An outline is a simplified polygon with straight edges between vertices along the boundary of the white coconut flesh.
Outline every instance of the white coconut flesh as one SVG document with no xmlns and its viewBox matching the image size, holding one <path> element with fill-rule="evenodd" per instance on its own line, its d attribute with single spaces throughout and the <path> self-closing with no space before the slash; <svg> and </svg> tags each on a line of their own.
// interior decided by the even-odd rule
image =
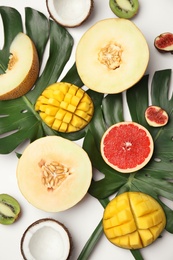
<svg viewBox="0 0 173 260">
<path fill-rule="evenodd" d="M 24 257 L 24 259 L 31 260 L 64 260 L 68 259 L 69 254 L 70 250 L 70 240 L 69 235 L 67 231 L 63 226 L 63 225 L 56 221 L 52 220 L 47 220 L 43 219 L 42 221 L 38 221 L 29 226 L 27 230 L 25 232 L 22 238 L 21 243 L 21 250 Z"/>
<path fill-rule="evenodd" d="M 92 6 L 92 0 L 47 0 L 47 7 L 50 14 L 53 19 L 62 25 L 68 27 L 74 27 L 79 25 L 84 21 L 86 20 L 90 13 Z"/>
</svg>

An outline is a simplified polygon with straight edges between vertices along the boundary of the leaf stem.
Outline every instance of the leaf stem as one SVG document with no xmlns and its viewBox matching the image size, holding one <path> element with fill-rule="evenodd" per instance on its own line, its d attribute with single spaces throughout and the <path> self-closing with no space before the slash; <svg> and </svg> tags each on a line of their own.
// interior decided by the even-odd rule
<svg viewBox="0 0 173 260">
<path fill-rule="evenodd" d="M 141 254 L 139 250 L 130 250 L 132 254 L 136 260 L 144 260 L 144 259 Z"/>
<path fill-rule="evenodd" d="M 84 260 L 88 259 L 88 258 L 92 251 L 95 246 L 103 233 L 102 224 L 102 220 L 101 220 L 92 234 L 85 245 L 78 258 L 76 259 L 79 260 Z"/>
</svg>

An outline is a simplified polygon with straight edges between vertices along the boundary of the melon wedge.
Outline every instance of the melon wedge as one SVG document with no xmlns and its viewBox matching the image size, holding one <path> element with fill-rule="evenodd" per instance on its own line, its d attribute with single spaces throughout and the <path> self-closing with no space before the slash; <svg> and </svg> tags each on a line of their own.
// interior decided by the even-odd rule
<svg viewBox="0 0 173 260">
<path fill-rule="evenodd" d="M 19 33 L 14 39 L 11 44 L 10 49 L 10 54 L 8 67 L 5 73 L 0 75 L 0 100 L 4 100 L 13 99 L 17 98 L 27 93 L 33 86 L 38 76 L 39 70 L 39 61 L 36 49 L 34 44 L 30 38 L 24 33 Z"/>
<path fill-rule="evenodd" d="M 17 178 L 19 189 L 28 202 L 32 204 L 35 207 L 47 212 L 56 212 L 63 211 L 77 204 L 86 194 L 90 185 L 92 176 L 92 168 L 90 160 L 87 154 L 80 146 L 73 142 L 64 138 L 57 136 L 46 136 L 48 137 L 43 137 L 31 143 L 24 151 L 18 162 L 17 171 Z"/>
<path fill-rule="evenodd" d="M 78 72 L 84 84 L 89 88 L 97 92 L 113 94 L 111 93 L 119 93 L 131 87 L 142 78 L 145 72 L 149 61 L 149 50 L 147 42 L 142 33 L 134 23 L 129 20 L 121 18 L 107 18 L 109 19 L 102 20 L 98 22 L 87 31 L 85 33 L 80 40 L 77 46 L 76 53 L 76 64 Z"/>
</svg>

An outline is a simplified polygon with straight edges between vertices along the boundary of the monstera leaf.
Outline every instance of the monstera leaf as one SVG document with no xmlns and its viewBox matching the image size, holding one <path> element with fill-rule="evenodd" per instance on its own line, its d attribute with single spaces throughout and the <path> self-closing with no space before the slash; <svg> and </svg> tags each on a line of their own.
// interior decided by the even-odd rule
<svg viewBox="0 0 173 260">
<path fill-rule="evenodd" d="M 168 69 L 155 72 L 151 85 L 151 91 L 149 94 L 149 75 L 145 75 L 138 83 L 126 92 L 127 102 L 132 121 L 139 123 L 147 128 L 150 132 L 154 141 L 154 153 L 151 160 L 143 169 L 131 174 L 123 174 L 116 171 L 107 165 L 102 158 L 100 152 L 100 144 L 101 138 L 105 130 L 111 125 L 124 120 L 123 96 L 120 94 L 112 95 L 108 95 L 103 98 L 102 105 L 97 108 L 97 114 L 94 122 L 92 122 L 84 140 L 83 147 L 88 154 L 92 162 L 94 168 L 98 170 L 94 176 L 89 191 L 89 193 L 100 201 L 104 207 L 107 205 L 109 196 L 115 194 L 119 194 L 128 191 L 138 191 L 146 193 L 155 198 L 162 206 L 165 212 L 167 219 L 166 230 L 171 233 L 173 233 L 173 210 L 167 206 L 165 200 L 173 201 L 173 147 L 173 96 L 169 97 L 170 93 L 170 86 L 171 70 Z M 151 127 L 146 123 L 144 113 L 149 104 L 149 95 L 150 94 L 152 104 L 163 108 L 169 113 L 169 122 L 166 126 L 157 128 Z M 131 250 L 136 260 L 143 259 L 138 250 Z M 92 237 L 89 240 L 91 244 L 98 239 Z M 102 174 L 98 178 L 98 171 Z M 95 229 L 99 231 L 99 226 Z"/>
<path fill-rule="evenodd" d="M 59 132 L 54 131 L 44 124 L 38 114 L 35 112 L 34 107 L 35 102 L 38 97 L 47 86 L 57 81 L 70 57 L 73 45 L 73 39 L 66 29 L 62 27 L 53 21 L 46 18 L 45 15 L 31 8 L 25 8 L 25 22 L 22 22 L 22 18 L 20 14 L 16 9 L 10 7 L 0 6 L 0 13 L 2 18 L 4 29 L 4 44 L 3 48 L 0 52 L 0 74 L 4 73 L 8 63 L 9 55 L 9 47 L 13 39 L 19 32 L 24 31 L 24 25 L 27 34 L 34 41 L 38 53 L 40 64 L 40 75 L 33 89 L 24 96 L 14 100 L 4 101 L 0 101 L 0 154 L 6 154 L 12 152 L 20 144 L 26 140 L 32 141 L 46 135 L 59 135 Z M 81 87 L 83 84 L 78 76 L 75 64 L 74 64 L 62 80 L 75 84 Z M 83 137 L 86 130 L 84 130 L 76 133 L 63 135 L 67 138 L 75 140 Z M 45 49 L 48 48 L 48 56 L 47 60 L 44 59 Z"/>
</svg>

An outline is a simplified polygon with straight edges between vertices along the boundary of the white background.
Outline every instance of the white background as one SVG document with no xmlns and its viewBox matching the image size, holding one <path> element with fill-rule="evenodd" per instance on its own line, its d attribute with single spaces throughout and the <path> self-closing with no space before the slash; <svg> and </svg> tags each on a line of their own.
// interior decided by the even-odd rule
<svg viewBox="0 0 173 260">
<path fill-rule="evenodd" d="M 20 218 L 13 225 L 7 226 L 0 225 L 0 260 L 22 260 L 20 249 L 20 240 L 26 228 L 33 222 L 41 218 L 50 217 L 54 218 L 65 224 L 69 230 L 71 234 L 73 242 L 73 250 L 71 260 L 76 260 L 85 243 L 101 219 L 102 218 L 103 208 L 96 199 L 88 195 L 76 206 L 64 212 L 51 214 L 43 212 L 35 208 L 26 201 L 21 194 L 18 188 L 16 178 L 16 170 L 17 160 L 15 153 L 7 155 L 0 155 L 0 193 L 6 193 L 15 197 L 20 203 L 22 211 Z M 149 45 L 150 53 L 150 61 L 146 73 L 150 73 L 151 78 L 155 70 L 173 68 L 173 56 L 170 54 L 160 54 L 154 47 L 153 43 L 155 37 L 164 32 L 173 32 L 173 0 L 163 0 L 139 0 L 140 8 L 138 14 L 132 20 L 140 29 L 143 33 Z M 106 18 L 115 17 L 109 7 L 109 0 L 95 0 L 93 12 L 87 21 L 79 27 L 68 30 L 75 40 L 73 52 L 68 67 L 69 69 L 74 62 L 74 57 L 76 45 L 84 32 L 97 21 Z M 145 260 L 173 260 L 173 235 L 164 231 L 161 239 L 159 239 L 154 243 L 141 251 Z M 129 250 L 124 250 L 114 246 L 103 236 L 102 237 L 88 260 L 132 260 L 134 259 Z M 45 0 L 0 0 L 0 5 L 15 7 L 24 16 L 24 7 L 29 6 L 42 12 L 48 16 Z M 0 47 L 2 47 L 3 41 L 3 34 L 2 25 L 0 19 Z M 20 153 L 23 148 L 21 147 L 16 150 Z M 169 202 L 169 206 L 173 208 L 173 203 Z"/>
</svg>

